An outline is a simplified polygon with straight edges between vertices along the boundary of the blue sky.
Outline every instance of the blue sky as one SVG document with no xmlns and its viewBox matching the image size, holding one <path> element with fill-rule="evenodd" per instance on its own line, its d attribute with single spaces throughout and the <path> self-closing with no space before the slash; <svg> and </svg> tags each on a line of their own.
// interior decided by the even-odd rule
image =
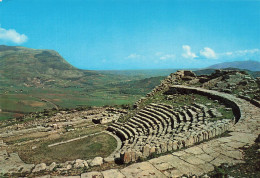
<svg viewBox="0 0 260 178">
<path fill-rule="evenodd" d="M 226 61 L 251 60 L 260 61 L 260 1 L 210 0 L 196 0 L 192 1 L 178 0 L 98 0 L 1 0 L 0 5 L 0 44 L 26 47 L 40 49 L 53 49 L 57 51 L 70 63 L 76 67 L 83 69 L 99 70 L 106 69 L 152 69 L 175 68 L 201 68 L 209 65 Z"/>
</svg>

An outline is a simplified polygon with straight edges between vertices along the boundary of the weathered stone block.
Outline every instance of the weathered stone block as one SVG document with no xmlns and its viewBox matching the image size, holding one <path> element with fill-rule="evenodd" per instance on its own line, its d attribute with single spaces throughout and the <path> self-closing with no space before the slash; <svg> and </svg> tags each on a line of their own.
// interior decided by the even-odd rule
<svg viewBox="0 0 260 178">
<path fill-rule="evenodd" d="M 121 160 L 125 163 L 127 163 L 131 162 L 132 158 L 131 159 L 131 155 L 132 157 L 131 152 L 125 151 L 123 152 L 121 152 L 120 155 Z"/>
<path fill-rule="evenodd" d="M 103 158 L 101 157 L 96 157 L 90 162 L 90 166 L 101 166 L 99 165 L 103 164 Z"/>
<path fill-rule="evenodd" d="M 152 146 L 150 150 L 150 154 L 156 152 L 156 147 L 154 146 Z"/>
<path fill-rule="evenodd" d="M 137 160 L 136 156 L 136 152 L 134 151 L 132 151 L 130 152 L 131 156 L 131 161 L 134 162 Z"/>
<path fill-rule="evenodd" d="M 160 146 L 156 146 L 156 153 L 158 154 L 162 153 Z"/>
<path fill-rule="evenodd" d="M 144 157 L 148 157 L 150 154 L 150 152 L 151 146 L 147 144 L 147 145 L 144 146 L 142 152 L 143 150 L 143 155 Z"/>
<path fill-rule="evenodd" d="M 202 142 L 203 140 L 203 134 L 201 133 L 199 133 L 197 137 L 198 137 L 198 142 Z"/>
<path fill-rule="evenodd" d="M 81 178 L 103 178 L 103 177 L 102 173 L 94 171 L 92 172 L 90 172 L 81 174 Z"/>
<path fill-rule="evenodd" d="M 189 136 L 191 137 L 188 137 L 186 145 L 189 146 L 193 145 L 195 141 L 193 136 Z"/>
<path fill-rule="evenodd" d="M 178 142 L 177 141 L 173 141 L 172 146 L 173 150 L 177 150 L 178 148 Z"/>
<path fill-rule="evenodd" d="M 172 141 L 168 141 L 167 149 L 168 151 L 172 151 L 173 147 L 173 142 Z"/>
<path fill-rule="evenodd" d="M 167 152 L 167 143 L 163 142 L 165 143 L 161 143 L 161 145 L 160 145 L 162 153 Z"/>
<path fill-rule="evenodd" d="M 203 138 L 204 140 L 208 140 L 209 138 L 208 132 L 207 131 L 203 131 Z"/>
<path fill-rule="evenodd" d="M 37 164 L 33 170 L 32 172 L 38 172 L 46 170 L 47 167 L 45 163 L 39 163 L 41 164 Z"/>
</svg>

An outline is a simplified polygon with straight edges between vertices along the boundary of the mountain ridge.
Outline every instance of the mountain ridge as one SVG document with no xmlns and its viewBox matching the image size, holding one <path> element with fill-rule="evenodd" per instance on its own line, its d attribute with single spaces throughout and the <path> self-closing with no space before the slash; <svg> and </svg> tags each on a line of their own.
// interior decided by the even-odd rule
<svg viewBox="0 0 260 178">
<path fill-rule="evenodd" d="M 233 68 L 244 69 L 254 71 L 260 71 L 260 62 L 252 60 L 248 60 L 246 61 L 239 61 L 225 62 L 212 65 L 208 67 L 207 66 L 207 70 L 209 68 L 216 69 Z"/>
</svg>

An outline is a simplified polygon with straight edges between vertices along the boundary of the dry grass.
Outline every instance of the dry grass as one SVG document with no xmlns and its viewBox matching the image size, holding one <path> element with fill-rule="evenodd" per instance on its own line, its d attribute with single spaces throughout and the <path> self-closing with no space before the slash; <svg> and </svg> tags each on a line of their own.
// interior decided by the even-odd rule
<svg viewBox="0 0 260 178">
<path fill-rule="evenodd" d="M 53 162 L 59 163 L 73 160 L 78 159 L 89 159 L 93 158 L 97 156 L 105 157 L 112 153 L 116 147 L 117 143 L 115 139 L 111 136 L 107 134 L 103 133 L 99 135 L 92 136 L 78 140 L 51 147 L 47 146 L 51 143 L 47 141 L 41 144 L 27 144 L 19 147 L 17 151 L 22 160 L 28 163 L 32 163 L 37 164 L 43 162 L 49 164 Z M 37 146 L 37 149 L 32 149 L 32 146 Z"/>
</svg>

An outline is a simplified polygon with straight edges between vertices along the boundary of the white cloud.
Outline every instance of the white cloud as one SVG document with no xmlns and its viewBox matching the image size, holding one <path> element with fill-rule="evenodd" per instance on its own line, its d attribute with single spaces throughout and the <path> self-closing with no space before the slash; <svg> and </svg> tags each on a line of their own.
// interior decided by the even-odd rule
<svg viewBox="0 0 260 178">
<path fill-rule="evenodd" d="M 234 53 L 232 52 L 227 52 L 225 54 L 228 56 L 230 56 Z"/>
<path fill-rule="evenodd" d="M 183 45 L 182 47 L 184 51 L 185 52 L 181 55 L 185 58 L 191 58 L 192 59 L 197 57 L 199 57 L 195 55 L 197 54 L 191 52 L 191 47 L 188 45 Z"/>
<path fill-rule="evenodd" d="M 0 27 L 0 40 L 10 41 L 14 43 L 19 44 L 26 42 L 28 38 L 25 34 L 20 34 L 18 33 L 13 29 L 6 30 L 6 29 Z"/>
<path fill-rule="evenodd" d="M 160 56 L 163 55 L 163 52 L 156 52 L 155 54 L 156 56 Z"/>
<path fill-rule="evenodd" d="M 160 60 L 174 59 L 175 57 L 175 55 L 173 54 L 166 54 L 162 56 L 161 55 Z"/>
<path fill-rule="evenodd" d="M 132 53 L 134 54 L 130 54 L 130 55 L 126 57 L 129 59 L 133 59 L 140 58 L 142 56 L 135 53 Z"/>
<path fill-rule="evenodd" d="M 228 52 L 220 53 L 217 55 L 224 57 L 226 56 L 234 58 L 237 57 L 239 57 L 254 55 L 257 53 L 260 53 L 260 49 L 259 49 L 255 48 L 257 49 L 253 49 L 239 50 L 231 52 Z"/>
<path fill-rule="evenodd" d="M 212 51 L 212 49 L 208 47 L 204 47 L 204 49 L 202 50 L 200 50 L 200 55 L 205 57 L 209 59 L 215 59 L 216 57 L 216 53 L 215 53 L 213 49 Z"/>
</svg>

